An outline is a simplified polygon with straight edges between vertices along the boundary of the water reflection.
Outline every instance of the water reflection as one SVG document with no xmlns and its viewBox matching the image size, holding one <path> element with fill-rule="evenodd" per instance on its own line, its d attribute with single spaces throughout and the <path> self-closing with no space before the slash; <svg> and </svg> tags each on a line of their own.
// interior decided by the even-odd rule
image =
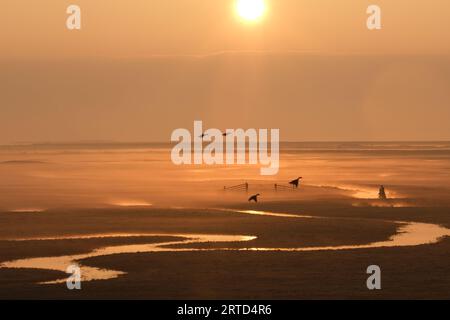
<svg viewBox="0 0 450 320">
<path fill-rule="evenodd" d="M 288 213 L 282 213 L 265 211 L 255 210 L 240 210 L 236 209 L 218 208 L 212 208 L 209 210 L 222 211 L 233 213 L 239 213 L 251 215 L 266 216 L 280 217 L 293 218 L 305 218 L 309 219 L 314 218 L 320 218 L 320 217 L 308 215 L 304 215 Z"/>
<path fill-rule="evenodd" d="M 257 238 L 252 236 L 228 235 L 208 235 L 186 234 L 157 234 L 147 233 L 145 234 L 96 234 L 77 236 L 67 236 L 55 237 L 15 239 L 19 241 L 63 240 L 70 239 L 85 239 L 115 237 L 148 237 L 152 236 L 159 237 L 181 237 L 185 239 L 178 241 L 174 241 L 145 244 L 110 246 L 97 249 L 89 253 L 83 254 L 52 257 L 45 257 L 22 259 L 7 262 L 0 264 L 0 268 L 23 268 L 53 270 L 64 272 L 69 265 L 76 263 L 80 265 L 82 272 L 82 281 L 102 280 L 113 279 L 125 273 L 121 271 L 110 270 L 82 265 L 78 261 L 88 258 L 110 255 L 128 253 L 168 252 L 175 251 L 200 251 L 201 249 L 175 249 L 164 246 L 211 242 L 231 242 L 250 241 Z M 41 283 L 46 284 L 61 283 L 66 281 L 66 278 L 53 281 Z"/>
<path fill-rule="evenodd" d="M 153 204 L 146 201 L 134 200 L 122 200 L 120 201 L 115 201 L 110 204 L 114 206 L 125 207 L 149 207 Z"/>
<path fill-rule="evenodd" d="M 396 222 L 402 224 L 395 235 L 392 236 L 389 240 L 362 245 L 329 246 L 317 247 L 284 248 L 250 248 L 244 250 L 261 251 L 286 251 L 291 252 L 324 251 L 350 250 L 361 249 L 380 248 L 395 247 L 414 246 L 437 243 L 444 237 L 450 236 L 450 229 L 438 225 L 421 223 Z"/>
<path fill-rule="evenodd" d="M 262 211 L 252 210 L 236 210 L 238 211 L 233 211 L 235 212 L 254 215 L 271 216 L 280 217 L 299 218 L 314 218 L 316 217 L 306 215 L 302 215 L 283 213 L 278 213 Z"/>
<path fill-rule="evenodd" d="M 18 209 L 9 210 L 9 212 L 14 213 L 41 213 L 46 211 L 46 209 L 38 208 L 16 208 Z"/>
<path fill-rule="evenodd" d="M 114 279 L 126 273 L 124 272 L 81 265 L 79 262 L 84 259 L 101 256 L 129 253 L 176 252 L 215 251 L 219 250 L 234 251 L 273 251 L 296 252 L 350 250 L 393 247 L 414 246 L 436 243 L 446 236 L 450 236 L 450 229 L 435 224 L 408 222 L 396 221 L 399 226 L 396 234 L 387 240 L 363 245 L 356 245 L 309 247 L 277 248 L 248 247 L 244 248 L 219 247 L 211 249 L 186 248 L 185 245 L 211 242 L 216 243 L 249 242 L 258 238 L 256 236 L 242 235 L 218 235 L 196 234 L 155 234 L 151 233 L 125 234 L 95 234 L 32 238 L 13 239 L 12 241 L 28 241 L 78 239 L 132 237 L 179 237 L 184 239 L 178 240 L 152 243 L 148 244 L 118 245 L 99 248 L 91 252 L 84 254 L 23 259 L 6 262 L 0 265 L 0 268 L 25 268 L 55 270 L 65 272 L 68 266 L 76 263 L 80 265 L 82 272 L 82 281 Z M 244 210 L 235 212 L 250 214 L 284 217 L 305 217 L 312 218 L 314 217 L 261 211 Z M 59 279 L 54 281 L 47 282 L 43 284 L 63 283 L 67 279 Z M 176 245 L 183 245 L 183 248 L 177 248 Z"/>
</svg>

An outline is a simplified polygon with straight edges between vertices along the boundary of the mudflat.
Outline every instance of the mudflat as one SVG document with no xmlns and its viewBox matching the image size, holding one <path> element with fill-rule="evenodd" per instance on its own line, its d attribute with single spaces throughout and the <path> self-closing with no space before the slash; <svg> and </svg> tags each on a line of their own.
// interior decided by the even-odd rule
<svg viewBox="0 0 450 320">
<path fill-rule="evenodd" d="M 403 222 L 414 221 L 450 227 L 450 219 L 447 207 L 407 207 L 403 208 L 381 207 L 356 207 L 343 199 L 332 201 L 288 201 L 251 205 L 234 204 L 226 208 L 142 208 L 53 210 L 37 213 L 0 213 L 0 263 L 18 259 L 83 254 L 100 248 L 133 245 L 145 245 L 171 243 L 183 240 L 187 234 L 221 235 L 241 235 L 255 237 L 247 241 L 214 242 L 177 244 L 164 247 L 170 251 L 114 254 L 88 257 L 79 261 L 80 265 L 120 271 L 126 273 L 113 279 L 82 282 L 82 290 L 69 291 L 64 283 L 44 284 L 39 283 L 68 277 L 62 271 L 27 268 L 0 268 L 0 297 L 8 299 L 23 298 L 51 298 L 76 299 L 81 298 L 187 299 L 275 299 L 408 298 L 447 298 L 450 281 L 450 241 L 448 237 L 436 243 L 416 246 L 339 250 L 325 250 L 309 252 L 282 252 L 276 248 L 328 247 L 362 245 L 388 240 L 398 232 Z M 382 268 L 382 290 L 369 291 L 366 286 L 366 268 L 374 263 Z M 247 214 L 240 211 L 255 210 L 262 212 L 286 213 L 311 216 L 306 218 Z M 271 248 L 271 251 L 252 251 L 251 248 Z M 171 252 L 171 248 L 188 250 L 183 252 Z"/>
</svg>

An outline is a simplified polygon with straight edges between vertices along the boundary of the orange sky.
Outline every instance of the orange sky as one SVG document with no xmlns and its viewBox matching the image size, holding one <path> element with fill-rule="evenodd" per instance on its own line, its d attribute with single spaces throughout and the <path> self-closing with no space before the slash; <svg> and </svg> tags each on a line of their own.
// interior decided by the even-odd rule
<svg viewBox="0 0 450 320">
<path fill-rule="evenodd" d="M 1 7 L 0 36 L 2 40 L 1 57 L 65 57 L 69 56 L 134 57 L 144 57 L 157 54 L 206 54 L 228 50 L 312 51 L 326 53 L 373 52 L 392 53 L 449 53 L 450 39 L 450 2 L 446 0 L 421 1 L 417 0 L 378 0 L 374 1 L 358 0 L 266 0 L 269 8 L 266 18 L 258 24 L 248 25 L 238 20 L 234 8 L 234 0 L 135 0 L 131 1 L 87 0 L 66 1 L 44 0 L 37 1 L 21 0 L 4 0 Z M 383 31 L 369 32 L 365 27 L 367 5 L 376 3 L 383 9 Z M 66 7 L 73 2 L 82 8 L 82 32 L 71 32 L 65 29 Z"/>
<path fill-rule="evenodd" d="M 450 115 L 450 34 L 450 1 L 388 0 L 367 1 L 361 0 L 266 0 L 268 7 L 267 16 L 259 23 L 245 23 L 236 16 L 233 0 L 150 0 L 117 1 L 97 0 L 55 1 L 3 0 L 0 10 L 0 143 L 11 143 L 21 141 L 110 140 L 168 141 L 172 130 L 179 127 L 190 127 L 193 120 L 204 120 L 207 127 L 257 127 L 280 128 L 282 140 L 450 140 L 450 126 L 446 123 Z M 65 26 L 66 7 L 74 2 L 82 8 L 82 31 L 68 31 Z M 382 7 L 382 31 L 368 31 L 366 27 L 366 7 L 374 2 Z"/>
</svg>

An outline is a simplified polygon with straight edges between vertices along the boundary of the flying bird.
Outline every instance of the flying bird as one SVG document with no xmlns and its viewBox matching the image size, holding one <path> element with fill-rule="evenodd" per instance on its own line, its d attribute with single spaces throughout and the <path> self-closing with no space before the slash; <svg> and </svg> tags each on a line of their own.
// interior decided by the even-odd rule
<svg viewBox="0 0 450 320">
<path fill-rule="evenodd" d="M 202 139 L 208 135 L 205 133 L 201 133 L 203 134 L 198 137 L 201 138 L 202 138 Z"/>
<path fill-rule="evenodd" d="M 258 201 L 258 196 L 260 196 L 260 194 L 256 194 L 252 196 L 248 199 L 249 202 L 253 201 L 257 203 Z"/>
<path fill-rule="evenodd" d="M 302 178 L 303 177 L 300 177 L 296 179 L 289 182 L 289 184 L 293 185 L 294 188 L 298 188 L 300 181 Z"/>
</svg>

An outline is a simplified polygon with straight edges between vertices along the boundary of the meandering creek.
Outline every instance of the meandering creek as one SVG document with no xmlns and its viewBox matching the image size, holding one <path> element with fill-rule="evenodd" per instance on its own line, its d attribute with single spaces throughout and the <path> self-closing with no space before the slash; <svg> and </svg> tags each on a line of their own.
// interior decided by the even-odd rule
<svg viewBox="0 0 450 320">
<path fill-rule="evenodd" d="M 437 243 L 444 237 L 450 236 L 450 229 L 434 224 L 410 222 L 394 221 L 398 226 L 397 233 L 388 240 L 361 245 L 354 245 L 311 247 L 273 248 L 252 247 L 250 242 L 258 237 L 251 235 L 222 235 L 200 234 L 167 234 L 145 233 L 101 234 L 77 235 L 41 238 L 31 238 L 9 239 L 13 241 L 33 241 L 75 239 L 134 237 L 156 237 L 167 236 L 184 238 L 181 240 L 142 244 L 118 245 L 98 248 L 88 253 L 82 254 L 47 257 L 29 258 L 10 261 L 0 264 L 0 268 L 24 268 L 65 271 L 69 265 L 78 264 L 82 271 L 82 281 L 88 281 L 113 279 L 126 273 L 122 271 L 103 269 L 80 264 L 82 260 L 93 257 L 129 253 L 176 252 L 210 251 L 214 250 L 245 251 L 279 251 L 292 252 L 336 250 L 351 250 L 386 247 L 414 246 Z M 186 244 L 198 244 L 207 242 L 221 243 L 238 242 L 248 242 L 249 246 L 244 248 L 229 248 L 225 246 L 212 249 L 186 248 Z M 288 214 L 259 211 L 234 211 L 243 214 L 266 215 L 270 216 L 296 218 L 315 218 L 310 216 Z M 66 282 L 65 278 L 43 283 L 48 284 Z M 184 245 L 184 248 L 176 248 L 175 245 Z"/>
</svg>

